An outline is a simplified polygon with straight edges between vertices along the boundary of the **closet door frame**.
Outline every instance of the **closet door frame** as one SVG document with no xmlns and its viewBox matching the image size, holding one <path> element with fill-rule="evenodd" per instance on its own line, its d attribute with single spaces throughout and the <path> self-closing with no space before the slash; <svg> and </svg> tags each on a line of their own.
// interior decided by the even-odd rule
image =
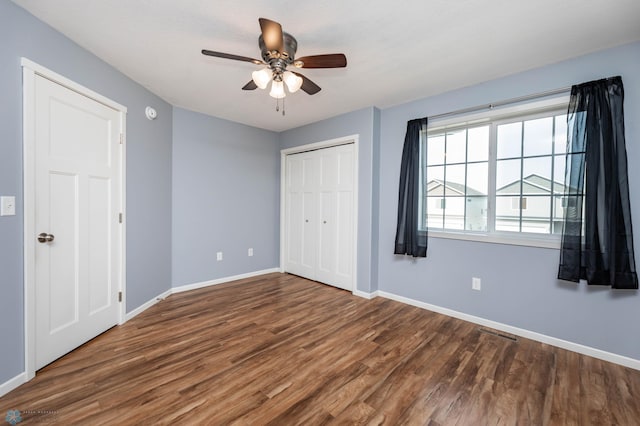
<svg viewBox="0 0 640 426">
<path fill-rule="evenodd" d="M 338 138 L 294 147 L 281 150 L 281 158 L 280 162 L 281 174 L 280 209 L 280 272 L 285 273 L 286 233 L 286 159 L 288 155 L 349 144 L 353 144 L 353 233 L 352 238 L 353 250 L 352 281 L 351 290 L 353 294 L 357 293 L 358 238 L 358 213 L 359 187 L 358 183 L 359 179 L 359 136 L 358 134 Z"/>
</svg>

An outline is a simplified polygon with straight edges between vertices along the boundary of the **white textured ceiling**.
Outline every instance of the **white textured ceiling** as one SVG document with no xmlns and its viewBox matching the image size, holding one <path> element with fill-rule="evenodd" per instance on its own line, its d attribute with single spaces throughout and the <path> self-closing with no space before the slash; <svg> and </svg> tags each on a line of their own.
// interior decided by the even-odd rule
<svg viewBox="0 0 640 426">
<path fill-rule="evenodd" d="M 320 0 L 232 0 L 12 0 L 173 105 L 269 130 L 281 131 L 368 106 L 387 107 L 640 39 L 640 0 L 634 0 Z M 258 58 L 259 16 L 274 20 L 298 40 L 298 57 L 326 53 L 345 53 L 349 62 L 346 69 L 312 69 L 300 71 L 322 87 L 322 91 L 312 97 L 301 91 L 286 97 L 286 117 L 275 112 L 275 101 L 264 90 L 242 91 L 241 87 L 250 80 L 254 64 L 202 56 L 202 48 Z"/>
</svg>

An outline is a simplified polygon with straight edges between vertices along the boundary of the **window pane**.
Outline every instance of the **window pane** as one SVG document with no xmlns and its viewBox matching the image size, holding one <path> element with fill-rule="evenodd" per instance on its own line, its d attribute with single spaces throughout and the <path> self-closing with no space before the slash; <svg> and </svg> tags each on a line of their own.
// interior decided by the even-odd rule
<svg viewBox="0 0 640 426">
<path fill-rule="evenodd" d="M 460 164 L 462 165 L 446 166 L 446 196 L 465 196 L 465 164 Z"/>
<path fill-rule="evenodd" d="M 553 141 L 552 137 L 553 133 L 553 117 L 546 117 L 540 119 L 525 121 L 524 124 L 524 156 L 545 155 L 549 155 L 553 153 Z"/>
<path fill-rule="evenodd" d="M 555 117 L 555 153 L 566 153 L 567 131 L 567 114 L 563 115 L 559 115 Z"/>
<path fill-rule="evenodd" d="M 426 181 L 426 190 L 427 196 L 444 196 L 444 166 L 427 166 Z"/>
<path fill-rule="evenodd" d="M 475 163 L 467 165 L 467 195 L 484 195 L 488 194 L 488 165 L 487 161 L 482 163 Z"/>
<path fill-rule="evenodd" d="M 496 196 L 496 225 L 495 227 L 497 231 L 519 232 L 520 228 L 520 209 L 518 208 L 520 195 L 514 196 Z M 516 210 L 513 208 L 515 203 Z"/>
<path fill-rule="evenodd" d="M 554 193 L 559 194 L 564 194 L 565 165 L 565 155 L 558 155 L 554 157 Z"/>
<path fill-rule="evenodd" d="M 444 135 L 440 134 L 441 135 L 432 136 L 428 137 L 427 142 L 427 165 L 444 164 L 444 156 L 445 150 Z"/>
<path fill-rule="evenodd" d="M 487 231 L 487 196 L 467 196 L 466 201 L 466 216 L 465 229 L 475 231 Z"/>
<path fill-rule="evenodd" d="M 521 139 L 522 123 L 519 122 L 507 124 L 497 126 L 497 158 L 512 158 L 521 156 Z"/>
<path fill-rule="evenodd" d="M 557 195 L 553 197 L 553 206 L 552 229 L 552 233 L 557 234 L 562 233 L 563 222 L 564 216 L 564 209 L 567 203 L 567 199 L 561 195 Z"/>
<path fill-rule="evenodd" d="M 427 226 L 430 228 L 437 228 L 442 229 L 443 227 L 444 209 L 441 208 L 444 200 L 443 197 L 427 197 L 426 201 L 427 207 L 426 211 L 427 217 Z"/>
<path fill-rule="evenodd" d="M 426 197 L 426 205 L 421 206 L 424 213 L 427 226 L 431 228 L 443 228 L 443 217 L 444 212 L 439 203 L 444 198 L 444 166 L 429 166 L 427 169 L 427 173 L 425 189 Z"/>
<path fill-rule="evenodd" d="M 489 141 L 489 125 L 473 128 L 468 130 L 467 160 L 468 162 L 479 161 L 488 161 Z"/>
<path fill-rule="evenodd" d="M 547 195 L 551 193 L 552 182 L 551 178 L 552 156 L 544 157 L 529 158 L 523 160 L 523 183 L 522 187 L 523 194 L 543 194 Z"/>
<path fill-rule="evenodd" d="M 462 130 L 447 133 L 446 142 L 446 164 L 459 163 L 464 163 L 466 160 L 466 129 Z"/>
<path fill-rule="evenodd" d="M 450 229 L 464 229 L 465 198 L 457 196 L 455 197 L 445 197 L 445 228 Z"/>
<path fill-rule="evenodd" d="M 520 187 L 521 169 L 520 171 L 521 160 L 503 160 L 497 161 L 496 168 L 496 195 L 515 194 L 520 194 Z"/>
<path fill-rule="evenodd" d="M 522 227 L 521 232 L 542 233 L 550 233 L 551 196 L 527 196 L 526 209 L 525 209 L 523 204 L 522 215 Z"/>
</svg>

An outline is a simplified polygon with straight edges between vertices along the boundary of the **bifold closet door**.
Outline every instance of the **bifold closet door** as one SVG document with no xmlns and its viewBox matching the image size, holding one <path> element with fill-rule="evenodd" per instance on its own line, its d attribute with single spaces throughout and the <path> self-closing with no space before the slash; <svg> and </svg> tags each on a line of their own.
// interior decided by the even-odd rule
<svg viewBox="0 0 640 426">
<path fill-rule="evenodd" d="M 353 143 L 286 156 L 286 211 L 285 222 L 286 226 L 285 271 L 348 290 L 353 290 L 354 228 L 354 160 Z"/>
<path fill-rule="evenodd" d="M 317 232 L 316 207 L 316 190 L 318 186 L 314 152 L 306 152 L 287 156 L 285 177 L 286 181 L 285 220 L 285 271 L 311 279 L 315 279 L 316 250 L 314 240 Z"/>
</svg>

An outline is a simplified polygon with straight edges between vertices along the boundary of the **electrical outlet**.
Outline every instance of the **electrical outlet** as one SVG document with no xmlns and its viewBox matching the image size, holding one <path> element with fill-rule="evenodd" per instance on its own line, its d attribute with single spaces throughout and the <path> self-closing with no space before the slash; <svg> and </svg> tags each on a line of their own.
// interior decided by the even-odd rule
<svg viewBox="0 0 640 426">
<path fill-rule="evenodd" d="M 481 289 L 481 279 L 479 278 L 473 277 L 472 280 L 472 289 L 475 290 L 480 291 Z"/>
<path fill-rule="evenodd" d="M 249 248 L 248 251 L 248 256 L 251 256 L 249 257 L 253 256 L 253 248 Z"/>
<path fill-rule="evenodd" d="M 217 261 L 222 261 L 223 259 L 223 252 L 217 252 Z"/>
</svg>

